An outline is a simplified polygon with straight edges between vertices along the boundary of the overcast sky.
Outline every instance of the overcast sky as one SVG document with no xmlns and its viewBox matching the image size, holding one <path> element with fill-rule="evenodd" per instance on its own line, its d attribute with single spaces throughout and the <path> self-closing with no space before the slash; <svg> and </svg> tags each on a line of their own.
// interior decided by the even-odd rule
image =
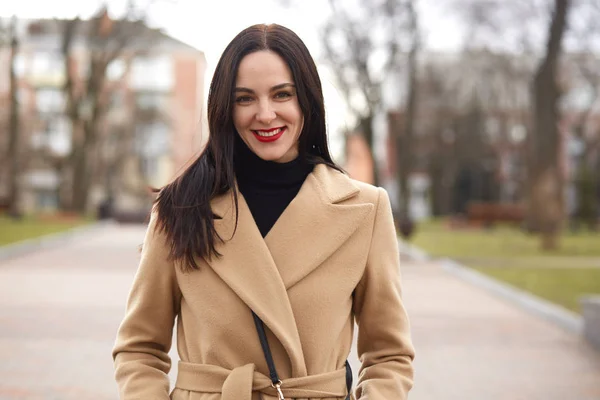
<svg viewBox="0 0 600 400">
<path fill-rule="evenodd" d="M 207 61 L 207 73 L 205 77 L 208 86 L 215 66 L 221 53 L 229 41 L 240 31 L 248 26 L 258 23 L 278 23 L 286 26 L 293 30 L 301 37 L 315 57 L 319 57 L 320 49 L 318 27 L 326 17 L 329 10 L 326 0 L 307 0 L 295 1 L 302 6 L 284 7 L 279 0 L 180 0 L 171 1 L 157 0 L 152 8 L 151 23 L 162 28 L 169 34 L 203 51 Z M 25 18 L 71 17 L 78 14 L 85 18 L 98 9 L 101 0 L 23 0 L 11 1 L 5 0 L 0 8 L 0 15 L 5 16 L 15 15 Z M 461 38 L 458 24 L 448 16 L 448 11 L 439 5 L 448 4 L 448 0 L 419 0 L 421 24 L 425 29 L 425 43 L 429 49 L 455 49 L 459 47 Z M 329 127 L 332 133 L 346 126 L 348 120 L 343 100 L 337 91 L 334 83 L 325 68 L 319 67 L 323 80 Z M 110 10 L 119 13 L 118 9 L 124 5 L 126 0 L 112 0 Z M 341 5 L 354 3 L 354 0 L 340 0 Z"/>
</svg>

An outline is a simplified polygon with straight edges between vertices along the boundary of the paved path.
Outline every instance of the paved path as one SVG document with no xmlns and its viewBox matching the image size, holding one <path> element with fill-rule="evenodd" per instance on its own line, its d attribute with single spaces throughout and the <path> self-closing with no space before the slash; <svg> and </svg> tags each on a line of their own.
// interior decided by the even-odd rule
<svg viewBox="0 0 600 400">
<path fill-rule="evenodd" d="M 110 354 L 116 330 L 124 312 L 124 303 L 138 260 L 137 247 L 143 239 L 144 228 L 109 226 L 57 248 L 3 262 L 0 267 L 0 400 L 17 399 L 96 400 L 117 398 Z M 410 396 L 410 400 L 520 400 L 585 400 L 600 399 L 600 353 L 593 351 L 577 337 L 464 283 L 449 275 L 434 264 L 404 263 L 405 300 L 411 315 L 414 339 L 418 351 L 416 387 Z"/>
<path fill-rule="evenodd" d="M 453 277 L 434 264 L 414 265 L 404 267 L 404 281 L 405 301 L 411 317 L 413 337 L 417 351 L 416 366 L 416 386 L 410 396 L 411 400 L 441 399 L 449 400 L 600 400 L 600 352 L 595 351 L 578 336 L 567 332 L 544 320 L 534 317 L 513 305 Z"/>
</svg>

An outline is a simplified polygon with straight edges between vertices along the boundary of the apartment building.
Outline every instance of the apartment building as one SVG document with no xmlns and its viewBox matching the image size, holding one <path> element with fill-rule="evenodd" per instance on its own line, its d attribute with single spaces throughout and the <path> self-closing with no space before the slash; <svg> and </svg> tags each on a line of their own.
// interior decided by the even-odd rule
<svg viewBox="0 0 600 400">
<path fill-rule="evenodd" d="M 159 187 L 169 182 L 198 152 L 206 139 L 207 131 L 203 123 L 205 59 L 203 52 L 159 31 L 146 28 L 151 35 L 142 52 L 133 46 L 124 50 L 107 66 L 105 87 L 100 95 L 105 97 L 109 104 L 108 110 L 102 120 L 102 133 L 95 156 L 99 158 L 94 171 L 92 190 L 88 207 L 92 211 L 109 195 L 113 196 L 117 207 L 124 209 L 134 209 L 146 206 L 148 199 L 148 186 Z M 69 182 L 60 174 L 66 158 L 72 152 L 72 136 L 82 133 L 72 126 L 66 112 L 66 99 L 63 89 L 65 82 L 65 62 L 61 50 L 62 20 L 21 20 L 18 27 L 20 46 L 15 62 L 22 125 L 23 149 L 22 203 L 24 211 L 52 210 L 58 208 L 63 193 L 69 192 Z M 74 84 L 79 86 L 89 75 L 91 48 L 85 38 L 85 30 L 92 22 L 82 20 L 81 31 L 74 36 L 72 67 L 76 69 L 80 80 Z M 8 50 L 3 48 L 0 52 L 0 98 L 8 98 Z M 101 15 L 101 29 L 110 29 L 113 22 L 105 11 Z M 81 111 L 89 112 L 87 104 L 80 104 Z"/>
</svg>

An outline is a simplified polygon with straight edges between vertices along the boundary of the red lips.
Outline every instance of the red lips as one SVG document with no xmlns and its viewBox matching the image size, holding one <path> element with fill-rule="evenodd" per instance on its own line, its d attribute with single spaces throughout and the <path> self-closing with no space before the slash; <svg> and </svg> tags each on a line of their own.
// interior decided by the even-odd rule
<svg viewBox="0 0 600 400">
<path fill-rule="evenodd" d="M 267 133 L 275 131 L 279 129 L 281 129 L 282 130 L 278 133 L 272 136 L 261 136 L 256 132 L 258 131 L 252 131 L 257 139 L 258 140 L 264 143 L 269 142 L 273 142 L 279 139 L 287 129 L 286 127 L 275 127 L 277 128 L 265 129 L 261 129 L 260 132 L 264 132 Z"/>
</svg>

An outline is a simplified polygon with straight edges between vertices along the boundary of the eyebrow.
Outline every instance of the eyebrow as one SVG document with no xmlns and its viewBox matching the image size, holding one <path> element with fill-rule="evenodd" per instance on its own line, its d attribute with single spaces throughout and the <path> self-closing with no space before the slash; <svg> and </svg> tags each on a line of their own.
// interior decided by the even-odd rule
<svg viewBox="0 0 600 400">
<path fill-rule="evenodd" d="M 285 88 L 286 87 L 290 87 L 295 88 L 295 85 L 291 83 L 284 83 L 273 86 L 270 90 L 271 92 L 274 91 Z M 241 92 L 254 93 L 254 90 L 248 88 L 242 87 L 236 87 L 233 92 Z"/>
</svg>

